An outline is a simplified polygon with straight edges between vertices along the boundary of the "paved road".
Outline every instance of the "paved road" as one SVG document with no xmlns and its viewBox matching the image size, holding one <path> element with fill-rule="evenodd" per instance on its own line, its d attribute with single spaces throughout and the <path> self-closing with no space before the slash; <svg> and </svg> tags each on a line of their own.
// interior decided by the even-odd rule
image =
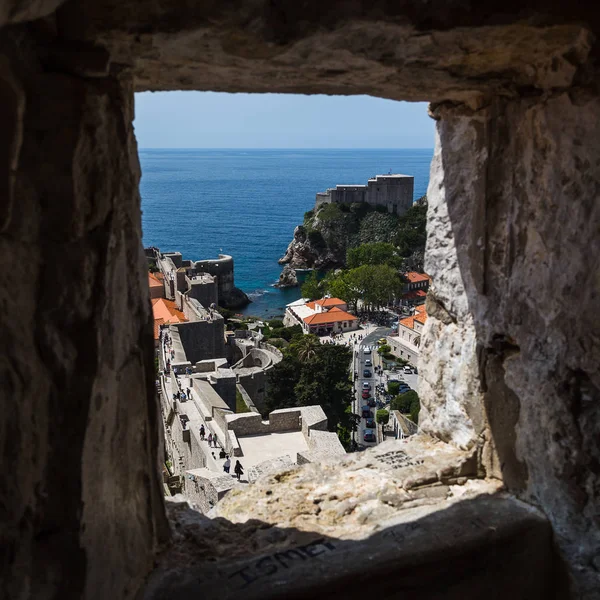
<svg viewBox="0 0 600 600">
<path fill-rule="evenodd" d="M 386 385 L 388 379 L 395 379 L 406 382 L 412 389 L 416 390 L 418 383 L 418 374 L 404 374 L 399 366 L 396 372 L 385 371 L 380 375 L 375 373 L 374 367 L 382 364 L 381 357 L 376 353 L 378 339 L 390 335 L 392 329 L 384 327 L 378 327 L 360 342 L 360 347 L 355 347 L 354 368 L 358 375 L 355 385 L 355 399 L 352 412 L 361 416 L 361 407 L 368 403 L 362 399 L 362 388 L 363 382 L 369 382 L 373 396 L 375 396 L 375 389 L 378 384 Z M 377 445 L 377 442 L 364 442 L 364 435 L 366 429 L 366 419 L 361 417 L 358 429 L 356 433 L 356 440 L 360 449 Z M 372 371 L 372 378 L 366 378 L 362 375 L 366 367 Z M 374 407 L 370 409 L 374 419 L 378 407 Z M 364 349 L 368 346 L 372 349 L 370 354 L 365 354 Z M 372 366 L 365 366 L 365 360 L 371 360 Z"/>
<path fill-rule="evenodd" d="M 355 347 L 354 368 L 358 375 L 355 382 L 355 398 L 353 410 L 355 414 L 361 415 L 361 407 L 367 403 L 362 397 L 363 382 L 368 382 L 371 386 L 371 392 L 374 398 L 376 385 L 385 382 L 385 376 L 380 376 L 375 373 L 374 367 L 381 365 L 381 360 L 376 351 L 377 344 L 377 340 L 390 334 L 392 329 L 384 327 L 378 327 L 369 334 L 365 336 L 358 347 Z M 366 442 L 364 439 L 364 433 L 369 430 L 366 426 L 366 419 L 361 417 L 357 432 L 356 433 L 356 438 L 359 448 L 371 447 L 377 445 L 377 442 Z M 366 379 L 363 375 L 365 367 L 372 372 L 372 377 Z M 365 354 L 364 350 L 368 346 L 372 348 L 371 354 Z M 374 419 L 377 407 L 375 407 L 370 410 Z M 370 360 L 373 366 L 365 366 L 365 360 Z"/>
</svg>

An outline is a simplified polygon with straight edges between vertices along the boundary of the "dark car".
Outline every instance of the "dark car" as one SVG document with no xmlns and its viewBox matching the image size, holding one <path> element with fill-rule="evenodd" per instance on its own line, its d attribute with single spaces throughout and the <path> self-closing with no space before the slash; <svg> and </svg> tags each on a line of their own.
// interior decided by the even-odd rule
<svg viewBox="0 0 600 600">
<path fill-rule="evenodd" d="M 367 403 L 369 407 L 374 407 L 376 406 L 376 402 L 374 398 L 372 398 L 372 397 L 368 399 Z"/>
<path fill-rule="evenodd" d="M 367 419 L 365 424 L 366 428 L 372 429 L 376 428 L 376 424 L 374 419 L 372 418 L 368 418 L 370 419 Z"/>
<path fill-rule="evenodd" d="M 367 419 L 372 418 L 372 414 L 369 406 L 367 405 L 366 405 L 361 408 L 361 415 L 362 417 Z"/>
<path fill-rule="evenodd" d="M 364 369 L 363 373 L 363 377 L 369 378 L 372 377 L 372 373 L 371 370 L 367 369 Z"/>
<path fill-rule="evenodd" d="M 365 399 L 369 398 L 370 396 L 370 391 L 368 390 L 363 390 L 362 393 L 362 398 Z"/>
<path fill-rule="evenodd" d="M 364 432 L 363 438 L 365 442 L 376 442 L 376 436 L 373 430 L 368 430 Z"/>
</svg>

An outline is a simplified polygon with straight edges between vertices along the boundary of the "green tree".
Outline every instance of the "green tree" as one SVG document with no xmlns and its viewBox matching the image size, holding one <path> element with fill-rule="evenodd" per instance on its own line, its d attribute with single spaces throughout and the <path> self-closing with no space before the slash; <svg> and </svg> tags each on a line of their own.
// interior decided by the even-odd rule
<svg viewBox="0 0 600 600">
<path fill-rule="evenodd" d="M 400 218 L 395 238 L 394 243 L 400 256 L 406 257 L 415 252 L 424 249 L 426 241 L 427 202 L 426 195 L 413 204 L 413 206 Z"/>
<path fill-rule="evenodd" d="M 273 319 L 267 322 L 268 326 L 272 329 L 276 329 L 283 328 L 284 326 L 283 321 L 278 319 Z"/>
<path fill-rule="evenodd" d="M 390 346 L 386 344 L 381 344 L 377 350 L 377 352 L 381 355 L 389 354 L 391 352 L 391 348 Z"/>
<path fill-rule="evenodd" d="M 390 414 L 388 410 L 384 409 L 379 409 L 376 413 L 376 419 L 377 423 L 384 425 L 386 425 L 389 421 Z"/>
<path fill-rule="evenodd" d="M 350 413 L 346 411 L 352 403 L 354 393 L 352 383 L 349 376 L 349 366 L 351 362 L 352 354 L 347 347 L 335 345 L 320 345 L 319 349 L 313 357 L 302 363 L 302 369 L 300 378 L 293 391 L 299 406 L 321 405 L 328 419 L 328 427 L 330 431 L 337 431 L 339 425 L 348 429 L 350 422 Z"/>
<path fill-rule="evenodd" d="M 303 335 L 302 327 L 299 325 L 293 325 L 295 326 L 278 328 L 272 330 L 269 337 L 283 338 L 285 340 L 289 342 L 295 337 L 299 337 Z"/>
<path fill-rule="evenodd" d="M 323 297 L 323 289 L 324 287 L 322 282 L 319 278 L 317 273 L 314 269 L 305 282 L 301 285 L 301 291 L 302 297 L 307 298 L 310 300 L 314 300 Z"/>
<path fill-rule="evenodd" d="M 411 402 L 410 411 L 410 419 L 416 424 L 418 424 L 418 420 L 420 411 L 420 400 L 417 394 L 416 396 Z"/>
<path fill-rule="evenodd" d="M 372 243 L 366 243 L 354 248 L 351 248 L 347 251 L 346 264 L 349 269 L 356 268 L 362 265 L 378 265 L 385 264 L 397 269 L 401 267 L 402 263 L 402 259 L 398 256 L 396 247 L 392 244 L 387 242 L 376 242 Z"/>
<path fill-rule="evenodd" d="M 399 410 L 403 414 L 410 414 L 412 411 L 414 406 L 420 405 L 419 400 L 418 394 L 413 389 L 405 393 L 396 396 L 392 399 L 391 406 L 392 410 Z M 417 412 L 418 415 L 418 409 Z"/>
<path fill-rule="evenodd" d="M 314 358 L 319 350 L 322 346 L 318 337 L 312 334 L 307 334 L 293 342 L 290 349 L 297 357 L 302 362 L 304 362 Z"/>
<path fill-rule="evenodd" d="M 285 408 L 290 408 L 298 405 L 293 391 L 300 378 L 301 370 L 302 366 L 295 355 L 288 349 L 284 349 L 284 355 L 282 360 L 273 366 L 268 373 L 268 378 L 267 395 L 265 403 L 265 412 L 262 417 L 266 417 L 273 410 Z"/>
<path fill-rule="evenodd" d="M 332 297 L 336 297 L 342 299 L 356 312 L 358 300 L 360 300 L 362 296 L 362 289 L 357 288 L 349 275 L 348 271 L 342 271 L 329 275 L 324 281 L 324 283 L 326 290 Z"/>
<path fill-rule="evenodd" d="M 398 394 L 400 386 L 400 382 L 396 381 L 389 381 L 387 387 L 388 393 L 393 396 L 395 396 Z"/>
<path fill-rule="evenodd" d="M 352 355 L 351 351 L 343 346 L 319 344 L 317 336 L 306 336 L 294 342 L 283 351 L 283 359 L 270 370 L 268 376 L 266 407 L 269 412 L 276 409 L 298 406 L 320 405 L 327 416 L 329 430 L 338 432 L 341 439 L 356 427 L 355 418 L 351 411 L 353 396 L 353 389 L 349 374 Z"/>
</svg>

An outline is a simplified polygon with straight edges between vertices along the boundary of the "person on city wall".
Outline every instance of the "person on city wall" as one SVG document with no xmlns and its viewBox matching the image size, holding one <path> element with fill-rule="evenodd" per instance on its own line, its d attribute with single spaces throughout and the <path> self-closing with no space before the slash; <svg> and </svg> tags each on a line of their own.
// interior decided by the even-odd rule
<svg viewBox="0 0 600 600">
<path fill-rule="evenodd" d="M 234 471 L 238 479 L 238 482 L 241 478 L 241 476 L 244 473 L 243 468 L 239 460 L 237 460 L 234 469 Z"/>
</svg>

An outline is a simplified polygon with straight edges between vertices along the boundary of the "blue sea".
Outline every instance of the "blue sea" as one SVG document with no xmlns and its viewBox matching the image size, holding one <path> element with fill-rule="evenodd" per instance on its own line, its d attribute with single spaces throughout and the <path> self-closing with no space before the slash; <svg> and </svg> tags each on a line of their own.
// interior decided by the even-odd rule
<svg viewBox="0 0 600 600">
<path fill-rule="evenodd" d="M 142 170 L 141 181 L 143 240 L 145 246 L 157 246 L 163 251 L 180 251 L 185 259 L 197 260 L 217 257 L 219 253 L 232 254 L 235 266 L 235 284 L 249 295 L 253 302 L 241 312 L 266 318 L 283 314 L 285 305 L 299 297 L 299 289 L 280 290 L 272 286 L 277 282 L 281 269 L 277 261 L 284 253 L 293 236 L 294 227 L 302 222 L 304 213 L 313 208 L 316 193 L 339 184 L 365 184 L 369 177 L 390 172 L 413 175 L 415 179 L 415 200 L 426 193 L 433 150 L 425 149 L 348 150 L 188 149 L 141 149 L 139 153 Z"/>
</svg>

